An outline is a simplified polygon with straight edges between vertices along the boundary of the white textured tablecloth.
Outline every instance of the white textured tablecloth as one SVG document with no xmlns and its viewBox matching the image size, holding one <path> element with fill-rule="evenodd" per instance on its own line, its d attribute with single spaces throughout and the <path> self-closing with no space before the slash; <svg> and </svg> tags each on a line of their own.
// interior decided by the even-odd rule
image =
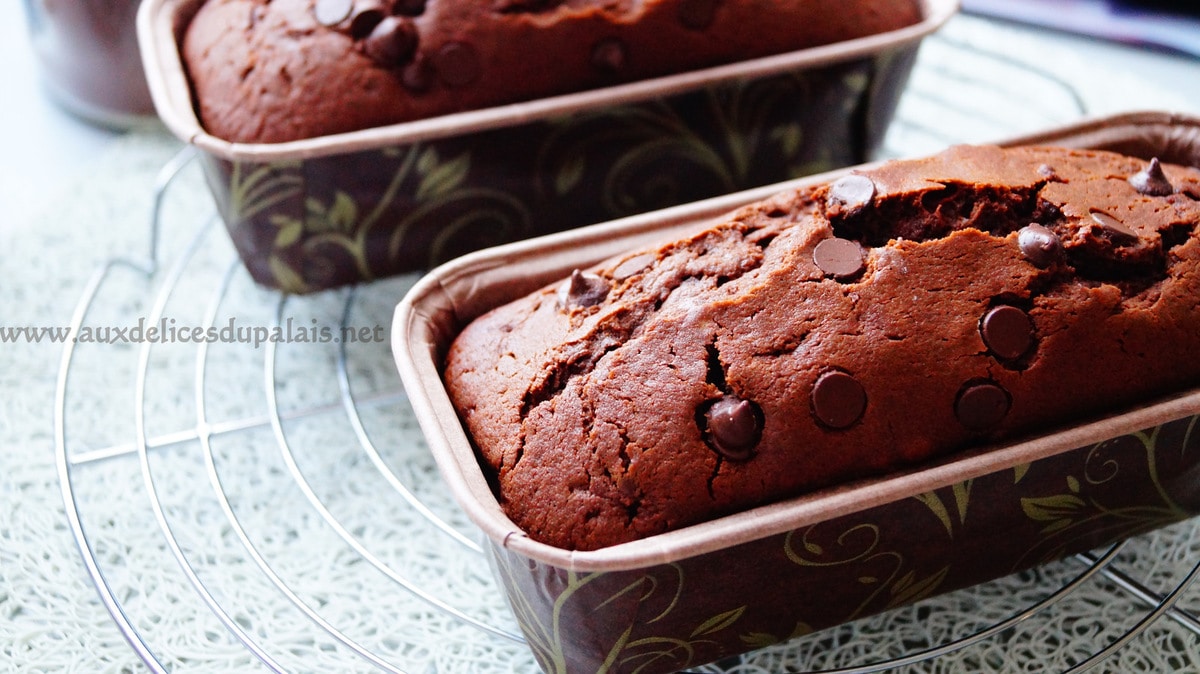
<svg viewBox="0 0 1200 674">
<path fill-rule="evenodd" d="M 263 671 L 256 644 L 281 668 L 310 671 L 370 670 L 373 664 L 318 628 L 267 580 L 221 512 L 224 504 L 236 512 L 248 538 L 285 585 L 357 643 L 412 672 L 534 671 L 524 646 L 479 631 L 412 599 L 333 532 L 308 499 L 313 494 L 388 568 L 401 568 L 422 588 L 502 630 L 515 630 L 479 557 L 414 516 L 361 454 L 350 418 L 338 410 L 337 376 L 328 350 L 282 349 L 275 364 L 277 405 L 284 411 L 328 407 L 327 412 L 289 421 L 283 431 L 295 455 L 280 454 L 263 388 L 263 350 L 214 346 L 202 396 L 195 391 L 195 347 L 163 346 L 147 362 L 145 432 L 158 443 L 144 469 L 135 451 L 138 350 L 129 345 L 79 347 L 64 407 L 68 452 L 82 461 L 71 469 L 74 497 L 108 582 L 157 657 L 176 671 Z M 0 343 L 0 671 L 140 672 L 143 664 L 100 601 L 69 529 L 55 456 L 55 393 L 64 348 L 57 343 Z M 1071 84 L 1090 116 L 1135 109 L 1172 109 L 1200 114 L 1200 64 L 961 16 L 944 31 L 949 43 L 927 45 L 911 85 L 923 94 L 906 100 L 888 147 L 891 153 L 934 151 L 943 140 L 981 141 L 1072 120 L 1080 115 L 1052 78 Z M 80 131 L 88 147 L 102 149 L 51 179 L 46 168 L 32 178 L 21 169 L 30 144 L 1 147 L 5 198 L 20 204 L 0 225 L 0 326 L 65 326 L 94 271 L 114 256 L 144 254 L 155 175 L 182 147 L 156 127 L 109 140 Z M 213 208 L 193 166 L 168 193 L 159 271 L 149 279 L 127 268 L 112 269 L 93 306 L 91 323 L 129 325 L 152 314 L 156 293 L 196 231 L 203 233 L 166 307 L 166 315 L 198 322 L 234 258 L 220 228 L 202 229 Z M 910 611 L 873 619 L 863 626 L 758 654 L 732 670 L 746 673 L 857 662 L 953 633 L 1040 596 L 1041 580 L 1068 577 L 1082 568 L 1068 562 L 978 591 L 934 617 Z M 1140 604 L 1099 583 L 1029 628 L 912 671 L 1053 671 L 1116 638 L 1143 615 Z M 472 536 L 421 453 L 419 434 L 396 391 L 385 344 L 365 345 L 350 358 L 364 428 L 387 466 L 458 530 Z M 1160 591 L 1172 588 L 1200 557 L 1194 522 L 1131 542 L 1119 568 Z M 1192 634 L 1165 619 L 1105 663 L 1108 671 L 1200 671 L 1200 648 Z M 279 297 L 254 286 L 235 265 L 220 313 L 260 324 L 275 317 Z M 237 641 L 204 604 L 175 561 L 152 506 L 155 496 L 179 546 L 251 645 Z M 354 305 L 357 325 L 385 325 L 406 281 L 401 279 L 367 288 Z M 195 419 L 200 399 L 210 421 L 248 421 L 244 430 L 213 432 L 210 451 L 228 504 L 215 497 Z M 960 42 L 1004 55 L 980 61 L 978 80 L 956 84 L 935 72 L 958 54 Z M 1003 77 L 1013 92 L 1034 91 L 1044 106 L 980 106 L 992 76 Z M 288 317 L 337 322 L 341 295 L 288 301 Z M 308 481 L 309 495 L 287 474 L 294 470 Z M 107 460 L 89 457 L 97 449 L 120 454 Z M 1194 611 L 1200 602 L 1194 590 L 1183 601 Z M 976 103 L 961 112 L 950 109 L 967 97 Z"/>
</svg>

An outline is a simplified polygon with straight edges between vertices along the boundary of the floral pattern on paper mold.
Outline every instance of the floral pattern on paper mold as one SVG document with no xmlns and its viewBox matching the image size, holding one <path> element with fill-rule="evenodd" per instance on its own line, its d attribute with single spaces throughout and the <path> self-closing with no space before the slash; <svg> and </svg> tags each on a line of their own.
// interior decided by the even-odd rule
<svg viewBox="0 0 1200 674">
<path fill-rule="evenodd" d="M 235 246 L 255 281 L 290 293 L 304 293 L 428 268 L 476 249 L 756 187 L 863 161 L 881 138 L 868 138 L 883 111 L 889 116 L 899 92 L 897 72 L 908 60 L 881 55 L 815 70 L 728 83 L 658 99 L 577 112 L 553 119 L 405 145 L 279 162 L 230 161 L 204 155 L 206 173 Z"/>
<path fill-rule="evenodd" d="M 874 508 L 671 563 L 627 571 L 571 573 L 492 545 L 499 576 L 519 623 L 544 670 L 556 674 L 654 674 L 695 666 L 896 608 L 1117 541 L 1200 513 L 1200 416 L 1191 416 L 988 474 Z"/>
</svg>

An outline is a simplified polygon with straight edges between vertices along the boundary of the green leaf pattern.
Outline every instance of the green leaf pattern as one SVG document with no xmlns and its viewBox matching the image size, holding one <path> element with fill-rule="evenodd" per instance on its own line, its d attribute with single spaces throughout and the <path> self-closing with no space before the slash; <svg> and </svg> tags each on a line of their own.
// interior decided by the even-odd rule
<svg viewBox="0 0 1200 674">
<path fill-rule="evenodd" d="M 431 255 L 440 255 L 462 229 L 483 221 L 492 222 L 509 221 L 517 230 L 530 220 L 526 206 L 505 193 L 470 186 L 471 156 L 467 151 L 445 160 L 435 148 L 417 144 L 402 151 L 392 148 L 379 151 L 380 166 L 399 164 L 381 197 L 367 213 L 352 194 L 337 189 L 326 200 L 310 194 L 303 201 L 303 218 L 283 212 L 269 213 L 265 220 L 274 230 L 268 268 L 278 288 L 291 292 L 306 292 L 309 288 L 300 269 L 292 266 L 296 258 L 320 261 L 319 249 L 330 246 L 346 252 L 360 278 L 371 279 L 377 275 L 367 255 L 376 228 L 387 226 L 388 254 L 395 257 L 407 234 L 419 221 L 455 204 L 474 202 L 464 215 L 455 216 L 440 224 Z M 231 204 L 238 218 L 247 220 L 280 204 L 298 198 L 303 183 L 298 162 L 287 161 L 247 169 L 254 164 L 234 163 L 230 180 Z M 384 214 L 406 185 L 413 193 L 414 206 L 398 221 L 383 221 Z M 294 247 L 299 250 L 299 256 L 283 254 Z"/>
<path fill-rule="evenodd" d="M 501 550 L 496 557 L 515 612 L 543 668 L 552 674 L 567 674 L 566 630 L 576 629 L 563 615 L 601 615 L 612 623 L 607 642 L 597 647 L 598 672 L 657 672 L 687 668 L 700 656 L 759 648 L 811 633 L 814 625 L 830 624 L 822 606 L 801 596 L 788 596 L 792 633 L 779 633 L 779 617 L 768 624 L 756 613 L 764 608 L 733 593 L 719 592 L 720 601 L 706 601 L 707 588 L 687 587 L 687 560 L 638 571 L 584 574 L 562 571 L 564 581 L 552 591 L 540 583 L 532 599 L 513 591 L 525 569 L 514 570 L 505 559 L 523 567 L 526 561 Z M 1046 493 L 1000 489 L 1010 499 L 1002 512 L 1019 512 L 1042 536 L 1018 562 L 1018 567 L 1059 557 L 1096 534 L 1118 538 L 1187 517 L 1189 511 L 1174 502 L 1158 479 L 1159 428 L 1071 452 L 1069 475 L 1060 473 Z M 769 542 L 781 541 L 784 558 L 796 568 L 797 578 L 815 588 L 827 578 L 841 579 L 837 591 L 848 596 L 839 623 L 920 601 L 944 591 L 956 567 L 952 561 L 903 549 L 905 533 L 872 522 L 868 510 L 865 518 L 836 519 L 787 532 Z M 972 491 L 993 495 L 979 480 L 1007 488 L 1011 475 L 1005 472 L 948 486 L 916 496 L 912 502 L 938 522 L 924 527 L 921 531 L 938 535 L 944 530 L 947 541 L 966 534 L 973 513 L 984 513 L 991 504 L 971 503 Z M 1138 476 L 1149 475 L 1162 498 L 1158 503 L 1106 506 L 1100 486 L 1121 480 L 1136 469 Z M 1012 480 L 1030 487 L 1047 484 L 1038 463 L 1015 467 Z M 787 595 L 790 581 L 785 574 L 764 579 Z M 912 525 L 908 517 L 880 520 L 895 528 Z M 554 604 L 549 612 L 534 605 L 546 594 Z M 1185 450 L 1197 420 L 1186 427 Z M 1002 564 L 1022 551 L 1009 549 Z M 726 595 L 737 595 L 740 603 L 729 605 Z"/>
<path fill-rule="evenodd" d="M 1108 446 L 1125 439 L 1118 438 L 1096 444 L 1087 451 L 1080 475 L 1066 475 L 1064 489 L 1060 492 L 1020 498 L 1022 511 L 1032 521 L 1045 523 L 1041 530 L 1042 537 L 1021 557 L 1020 565 L 1032 559 L 1037 563 L 1047 562 L 1061 557 L 1063 551 L 1101 528 L 1113 538 L 1124 538 L 1186 518 L 1189 511 L 1174 501 L 1163 485 L 1157 467 L 1158 438 L 1163 426 L 1159 426 L 1147 432 L 1137 432 L 1125 437 L 1134 439 L 1140 444 L 1150 485 L 1159 498 L 1159 503 L 1117 506 L 1107 505 L 1091 495 L 1090 488 L 1097 487 L 1121 478 L 1123 471 L 1122 463 L 1106 454 Z M 1184 435 L 1183 447 L 1188 447 L 1188 436 Z"/>
<path fill-rule="evenodd" d="M 1085 501 L 1074 494 L 1067 493 L 1041 497 L 1027 497 L 1021 499 L 1022 509 L 1028 518 L 1033 520 L 1048 523 L 1041 531 L 1048 534 L 1069 527 L 1077 516 L 1086 509 L 1087 505 Z"/>
<path fill-rule="evenodd" d="M 422 177 L 416 193 L 416 200 L 421 203 L 442 198 L 460 188 L 465 180 L 470 168 L 470 157 L 468 153 L 464 153 L 453 159 L 445 162 L 439 162 L 434 148 L 429 148 L 422 159 L 433 158 L 418 164 Z"/>
<path fill-rule="evenodd" d="M 839 67 L 834 74 L 795 73 L 726 83 L 686 95 L 584 111 L 522 126 L 513 169 L 536 176 L 528 183 L 495 181 L 495 171 L 503 169 L 506 144 L 482 133 L 479 145 L 452 138 L 353 153 L 375 177 L 327 186 L 331 162 L 312 167 L 302 161 L 232 161 L 222 171 L 230 196 L 226 221 L 249 232 L 239 246 L 256 261 L 264 247 L 272 257 L 267 272 L 282 290 L 298 293 L 320 288 L 330 273 L 368 281 L 412 264 L 415 250 L 432 265 L 468 248 L 516 240 L 532 234 L 608 219 L 832 168 L 855 154 L 848 145 L 817 142 L 817 130 L 803 127 L 826 122 L 805 117 L 798 102 L 861 107 L 870 78 L 870 67 L 858 62 Z M 840 135 L 846 124 L 830 124 Z"/>
<path fill-rule="evenodd" d="M 665 162 L 697 168 L 725 193 L 751 186 L 749 175 L 766 147 L 776 148 L 789 165 L 799 157 L 806 136 L 799 121 L 771 118 L 772 113 L 792 101 L 810 96 L 811 82 L 798 74 L 757 81 L 748 81 L 707 90 L 699 104 L 715 130 L 702 130 L 686 119 L 680 110 L 661 101 L 602 110 L 586 111 L 561 117 L 538 151 L 538 173 L 550 177 L 546 189 L 557 197 L 570 197 L 575 189 L 585 186 L 589 167 L 602 172 L 598 180 L 603 186 L 601 200 L 605 210 L 615 216 L 646 209 L 651 196 L 685 192 Z M 841 80 L 837 97 L 861 100 L 863 83 L 849 75 Z M 833 167 L 828 156 L 786 171 L 792 176 Z M 601 160 L 594 157 L 620 147 L 617 157 Z"/>
<path fill-rule="evenodd" d="M 891 598 L 887 604 L 887 608 L 893 608 L 906 605 L 934 595 L 950 571 L 950 566 L 948 565 L 923 578 L 918 577 L 915 570 L 911 570 L 892 585 L 891 590 Z"/>
<path fill-rule="evenodd" d="M 304 223 L 298 219 L 289 217 L 281 214 L 273 214 L 268 221 L 278 230 L 274 240 L 274 248 L 288 248 L 299 240 L 304 231 Z"/>
<path fill-rule="evenodd" d="M 292 160 L 272 163 L 263 165 L 250 163 L 234 162 L 230 180 L 229 204 L 232 211 L 240 219 L 249 220 L 279 204 L 295 198 L 300 195 L 303 183 L 299 174 L 300 162 Z"/>
<path fill-rule="evenodd" d="M 613 671 L 637 673 L 666 661 L 671 668 L 685 668 L 693 664 L 697 645 L 718 643 L 711 638 L 733 629 L 749 607 L 741 605 L 699 620 L 686 639 L 670 635 L 634 636 L 636 628 L 644 629 L 669 615 L 677 608 L 684 584 L 682 567 L 671 564 L 659 568 L 669 570 L 664 574 L 646 573 L 635 578 L 588 607 L 589 612 L 600 611 L 619 599 L 635 596 L 643 603 L 667 593 L 666 607 L 653 616 L 633 616 L 608 649 L 597 674 Z M 605 579 L 605 574 L 565 572 L 566 583 L 555 598 L 549 621 L 526 596 L 512 590 L 518 586 L 518 579 L 506 553 L 493 551 L 493 556 L 499 576 L 509 590 L 510 605 L 543 669 L 550 674 L 567 674 L 569 668 L 564 639 L 570 627 L 561 620 L 571 602 L 576 602 L 588 587 Z"/>
<path fill-rule="evenodd" d="M 568 157 L 559 168 L 555 177 L 555 193 L 559 196 L 567 194 L 582 181 L 586 165 L 586 158 L 584 154 L 580 153 Z"/>
<path fill-rule="evenodd" d="M 723 630 L 729 627 L 739 619 L 746 610 L 746 606 L 742 606 L 714 616 L 697 627 L 690 635 L 693 638 L 706 635 Z"/>
<path fill-rule="evenodd" d="M 913 498 L 925 505 L 940 522 L 946 530 L 949 537 L 953 539 L 955 524 L 965 524 L 969 502 L 972 480 L 968 480 L 952 485 L 949 489 L 954 509 L 954 516 L 946 505 L 939 494 L 935 491 L 917 495 Z"/>
<path fill-rule="evenodd" d="M 819 534 L 823 525 L 819 524 L 786 534 L 783 551 L 791 561 L 801 567 L 856 567 L 888 570 L 889 574 L 885 577 L 870 573 L 857 576 L 857 582 L 869 591 L 845 617 L 845 621 L 853 620 L 875 610 L 875 605 L 881 598 L 886 597 L 885 606 L 889 608 L 918 600 L 934 594 L 949 570 L 949 566 L 921 579 L 914 568 L 904 572 L 906 564 L 904 555 L 897 551 L 880 549 L 883 531 L 875 524 L 857 524 L 845 530 L 835 538 L 838 548 L 827 555 L 822 547 L 809 540 Z"/>
</svg>

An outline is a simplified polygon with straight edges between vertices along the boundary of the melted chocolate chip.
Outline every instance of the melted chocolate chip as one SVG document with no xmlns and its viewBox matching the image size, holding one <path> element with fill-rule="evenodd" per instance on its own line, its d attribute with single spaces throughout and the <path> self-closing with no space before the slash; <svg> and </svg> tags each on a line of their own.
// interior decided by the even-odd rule
<svg viewBox="0 0 1200 674">
<path fill-rule="evenodd" d="M 1004 360 L 1016 360 L 1026 354 L 1035 343 L 1035 331 L 1033 322 L 1027 314 L 1019 308 L 1008 305 L 1000 305 L 992 308 L 981 319 L 979 329 L 982 339 L 990 351 L 998 358 Z"/>
<path fill-rule="evenodd" d="M 820 242 L 813 250 L 813 259 L 816 265 L 827 275 L 841 280 L 850 279 L 859 275 L 865 267 L 865 257 L 863 249 L 859 243 L 853 240 L 838 238 L 829 238 Z"/>
<path fill-rule="evenodd" d="M 1055 262 L 1062 255 L 1062 247 L 1059 239 L 1052 230 L 1039 224 L 1033 223 L 1019 230 L 1018 237 L 1018 245 L 1021 252 L 1031 263 L 1040 268 L 1046 268 Z"/>
<path fill-rule="evenodd" d="M 562 283 L 558 288 L 557 295 L 559 306 L 565 309 L 575 307 L 584 308 L 599 304 L 606 298 L 610 288 L 609 282 L 597 275 L 574 270 L 570 278 Z"/>
<path fill-rule="evenodd" d="M 410 61 L 415 53 L 417 45 L 417 32 L 411 21 L 403 18 L 389 16 L 380 21 L 362 42 L 363 49 L 367 55 L 382 66 L 393 67 Z"/>
<path fill-rule="evenodd" d="M 447 43 L 438 50 L 434 57 L 433 66 L 439 80 L 451 88 L 466 86 L 477 80 L 481 72 L 480 62 L 476 49 L 468 43 L 455 41 Z"/>
<path fill-rule="evenodd" d="M 1092 211 L 1091 216 L 1092 220 L 1101 227 L 1104 233 L 1116 243 L 1128 243 L 1134 241 L 1138 238 L 1137 233 L 1122 223 L 1121 221 L 1109 214 L 1101 211 Z"/>
<path fill-rule="evenodd" d="M 350 35 L 356 40 L 365 39 L 382 21 L 386 15 L 382 5 L 377 2 L 365 2 L 361 0 L 354 8 L 350 22 Z"/>
<path fill-rule="evenodd" d="M 868 177 L 857 174 L 850 174 L 839 179 L 830 186 L 828 194 L 827 206 L 832 209 L 843 212 L 848 216 L 852 216 L 860 212 L 872 202 L 876 194 L 876 188 L 874 184 Z"/>
<path fill-rule="evenodd" d="M 713 402 L 704 413 L 704 438 L 710 446 L 726 458 L 734 460 L 744 460 L 752 457 L 753 449 L 760 443 L 763 426 L 762 414 L 754 403 L 732 396 L 727 395 Z"/>
<path fill-rule="evenodd" d="M 990 382 L 985 382 L 966 386 L 961 390 L 955 403 L 955 414 L 960 423 L 967 429 L 973 431 L 985 431 L 997 425 L 1006 417 L 1011 405 L 1011 400 L 1008 392 L 998 385 Z"/>
<path fill-rule="evenodd" d="M 850 427 L 862 417 L 865 411 L 867 400 L 865 389 L 852 375 L 840 371 L 830 371 L 820 376 L 815 383 L 811 396 L 812 413 L 822 424 L 833 429 L 842 429 Z"/>
<path fill-rule="evenodd" d="M 393 14 L 411 17 L 419 16 L 424 13 L 426 5 L 426 0 L 397 0 L 392 8 Z"/>
<path fill-rule="evenodd" d="M 716 12 L 721 0 L 683 0 L 679 6 L 678 15 L 679 20 L 684 27 L 691 30 L 706 30 L 714 21 Z"/>
<path fill-rule="evenodd" d="M 412 93 L 422 93 L 428 91 L 433 86 L 434 75 L 428 60 L 418 53 L 412 62 L 406 65 L 401 72 L 401 84 Z"/>
<path fill-rule="evenodd" d="M 1149 196 L 1167 196 L 1174 193 L 1174 188 L 1162 169 L 1160 161 L 1156 157 L 1151 159 L 1146 168 L 1130 177 L 1128 181 L 1139 193 Z"/>
<path fill-rule="evenodd" d="M 353 6 L 353 0 L 317 0 L 313 8 L 313 12 L 314 16 L 319 23 L 325 26 L 335 26 L 350 16 Z"/>
<path fill-rule="evenodd" d="M 611 73 L 619 72 L 625 66 L 627 58 L 627 47 L 623 41 L 614 37 L 600 39 L 593 47 L 590 59 L 591 65 L 602 72 Z"/>
</svg>

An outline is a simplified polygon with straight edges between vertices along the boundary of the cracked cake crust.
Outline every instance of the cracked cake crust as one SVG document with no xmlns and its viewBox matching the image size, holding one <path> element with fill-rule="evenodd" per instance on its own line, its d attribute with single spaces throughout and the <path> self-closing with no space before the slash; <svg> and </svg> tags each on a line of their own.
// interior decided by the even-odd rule
<svg viewBox="0 0 1200 674">
<path fill-rule="evenodd" d="M 534 539 L 559 547 L 587 550 L 630 541 L 856 478 L 878 475 L 965 448 L 1048 429 L 1200 383 L 1200 170 L 1162 164 L 1171 189 L 1136 187 L 1147 161 L 1098 151 L 962 146 L 927 159 L 892 162 L 840 181 L 775 196 L 671 243 L 626 254 L 586 270 L 588 295 L 575 295 L 559 283 L 491 312 L 470 324 L 450 347 L 445 382 L 508 516 Z M 843 247 L 834 261 L 813 251 L 831 238 L 858 242 L 863 260 L 856 265 L 852 247 Z M 717 420 L 711 408 L 726 399 Z"/>
</svg>

